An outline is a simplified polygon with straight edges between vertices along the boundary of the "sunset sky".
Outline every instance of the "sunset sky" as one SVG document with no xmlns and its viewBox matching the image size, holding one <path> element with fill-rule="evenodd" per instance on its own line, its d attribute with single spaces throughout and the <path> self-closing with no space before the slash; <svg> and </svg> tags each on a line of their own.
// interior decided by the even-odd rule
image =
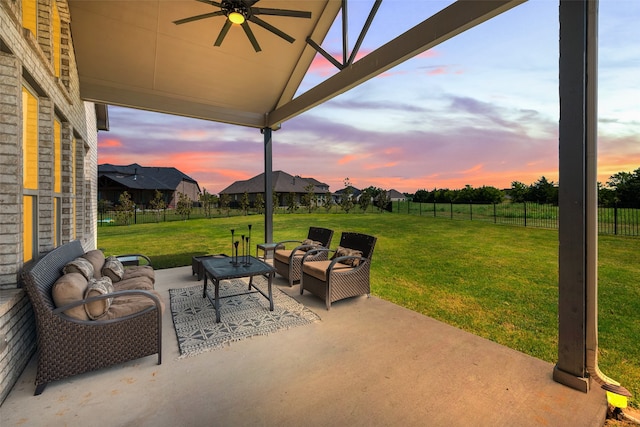
<svg viewBox="0 0 640 427">
<path fill-rule="evenodd" d="M 424 53 L 350 91 L 283 124 L 282 129 L 273 133 L 273 169 L 326 182 L 333 193 L 342 188 L 345 177 L 357 188 L 372 186 L 412 193 L 419 189 L 476 187 L 486 185 L 507 189 L 514 180 L 530 184 L 542 177 L 558 182 L 558 1 L 531 0 Z M 216 194 L 236 180 L 247 179 L 263 172 L 263 137 L 257 129 L 109 106 L 110 132 L 99 132 L 98 163 L 175 167 L 198 181 L 200 188 Z M 614 173 L 640 168 L 640 0 L 601 0 L 599 31 L 599 181 L 604 182 Z M 446 6 L 449 2 L 384 0 L 361 50 L 366 54 Z M 317 57 L 299 92 L 305 91 L 338 71 L 323 58 Z M 354 43 L 373 1 L 350 1 L 350 43 Z M 331 31 L 322 46 L 339 56 L 342 42 L 338 31 Z M 401 19 L 394 12 L 401 3 L 412 12 Z"/>
</svg>

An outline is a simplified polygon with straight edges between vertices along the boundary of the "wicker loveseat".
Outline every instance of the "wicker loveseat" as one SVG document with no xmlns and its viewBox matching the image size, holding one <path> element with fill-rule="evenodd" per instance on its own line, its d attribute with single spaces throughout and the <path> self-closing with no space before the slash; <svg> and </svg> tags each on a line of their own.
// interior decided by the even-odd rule
<svg viewBox="0 0 640 427">
<path fill-rule="evenodd" d="M 105 259 L 101 251 L 95 250 L 85 253 L 79 241 L 73 241 L 56 248 L 39 259 L 31 268 L 26 268 L 22 275 L 24 286 L 32 304 L 36 320 L 38 360 L 35 395 L 41 394 L 49 382 L 157 353 L 157 363 L 161 364 L 162 315 L 164 304 L 160 296 L 153 288 L 155 279 L 149 259 L 141 255 L 127 255 L 123 264 L 137 264 L 140 259 L 149 264 L 121 268 L 123 275 L 119 281 L 106 280 L 102 274 L 112 258 Z M 82 259 L 89 261 L 92 266 L 93 278 L 87 278 L 76 271 L 69 271 L 72 262 L 86 264 Z M 112 281 L 106 292 L 90 286 Z M 101 313 L 95 312 L 97 307 Z"/>
</svg>

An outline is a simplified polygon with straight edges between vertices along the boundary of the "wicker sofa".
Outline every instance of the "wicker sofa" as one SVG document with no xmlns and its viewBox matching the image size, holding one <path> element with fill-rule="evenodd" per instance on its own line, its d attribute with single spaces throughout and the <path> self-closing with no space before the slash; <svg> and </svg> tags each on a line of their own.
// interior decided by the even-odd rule
<svg viewBox="0 0 640 427">
<path fill-rule="evenodd" d="M 157 363 L 161 365 L 161 348 L 163 300 L 154 289 L 155 278 L 150 260 L 142 255 L 128 255 L 123 258 L 113 257 L 105 258 L 101 251 L 96 250 L 85 252 L 79 241 L 73 241 L 56 248 L 42 257 L 22 274 L 23 284 L 32 304 L 36 319 L 38 360 L 35 395 L 41 394 L 49 382 L 158 353 Z M 120 263 L 122 276 L 118 281 L 104 278 L 113 275 L 114 271 L 107 271 L 108 265 L 116 265 Z M 88 272 L 78 272 L 76 266 L 89 267 L 83 259 L 90 263 L 93 277 L 84 277 Z"/>
</svg>

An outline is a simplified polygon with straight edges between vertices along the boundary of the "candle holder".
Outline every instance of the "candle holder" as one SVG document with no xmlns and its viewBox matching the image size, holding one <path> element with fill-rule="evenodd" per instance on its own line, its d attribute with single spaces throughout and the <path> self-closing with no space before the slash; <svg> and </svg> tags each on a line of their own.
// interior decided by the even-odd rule
<svg viewBox="0 0 640 427">
<path fill-rule="evenodd" d="M 235 264 L 234 255 L 234 235 L 235 229 L 231 229 L 231 259 L 230 263 Z"/>
<path fill-rule="evenodd" d="M 251 236 L 252 223 L 248 225 L 249 234 L 247 238 L 247 248 L 248 254 L 250 255 L 250 248 L 249 244 Z M 251 257 L 249 256 L 248 259 L 248 265 L 251 265 Z"/>
<path fill-rule="evenodd" d="M 242 264 L 246 264 L 245 247 L 245 235 L 241 235 L 242 249 Z"/>
<path fill-rule="evenodd" d="M 237 267 L 238 265 L 239 267 L 238 258 L 238 249 L 239 241 L 235 241 L 234 243 L 235 253 L 235 257 L 233 257 L 232 265 Z"/>
<path fill-rule="evenodd" d="M 246 240 L 247 253 L 244 264 L 245 266 L 249 266 L 251 265 L 250 246 L 250 237 L 248 236 L 247 235 Z"/>
</svg>

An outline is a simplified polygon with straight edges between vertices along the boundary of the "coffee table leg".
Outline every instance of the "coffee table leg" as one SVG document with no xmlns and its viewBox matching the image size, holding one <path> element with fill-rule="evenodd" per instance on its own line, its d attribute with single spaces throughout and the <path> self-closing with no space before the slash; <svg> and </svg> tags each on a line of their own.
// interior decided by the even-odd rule
<svg viewBox="0 0 640 427">
<path fill-rule="evenodd" d="M 215 301 L 216 322 L 217 323 L 221 322 L 220 321 L 220 314 L 219 293 L 219 282 L 218 280 L 214 281 L 212 280 L 214 283 L 215 291 L 215 297 L 214 301 Z"/>
<path fill-rule="evenodd" d="M 203 298 L 206 298 L 207 282 L 207 275 L 205 272 L 204 276 L 203 293 Z"/>
<path fill-rule="evenodd" d="M 268 276 L 268 290 L 270 305 L 270 311 L 272 311 L 274 310 L 274 306 L 272 292 L 272 278 L 274 277 L 274 273 L 270 273 Z"/>
</svg>

